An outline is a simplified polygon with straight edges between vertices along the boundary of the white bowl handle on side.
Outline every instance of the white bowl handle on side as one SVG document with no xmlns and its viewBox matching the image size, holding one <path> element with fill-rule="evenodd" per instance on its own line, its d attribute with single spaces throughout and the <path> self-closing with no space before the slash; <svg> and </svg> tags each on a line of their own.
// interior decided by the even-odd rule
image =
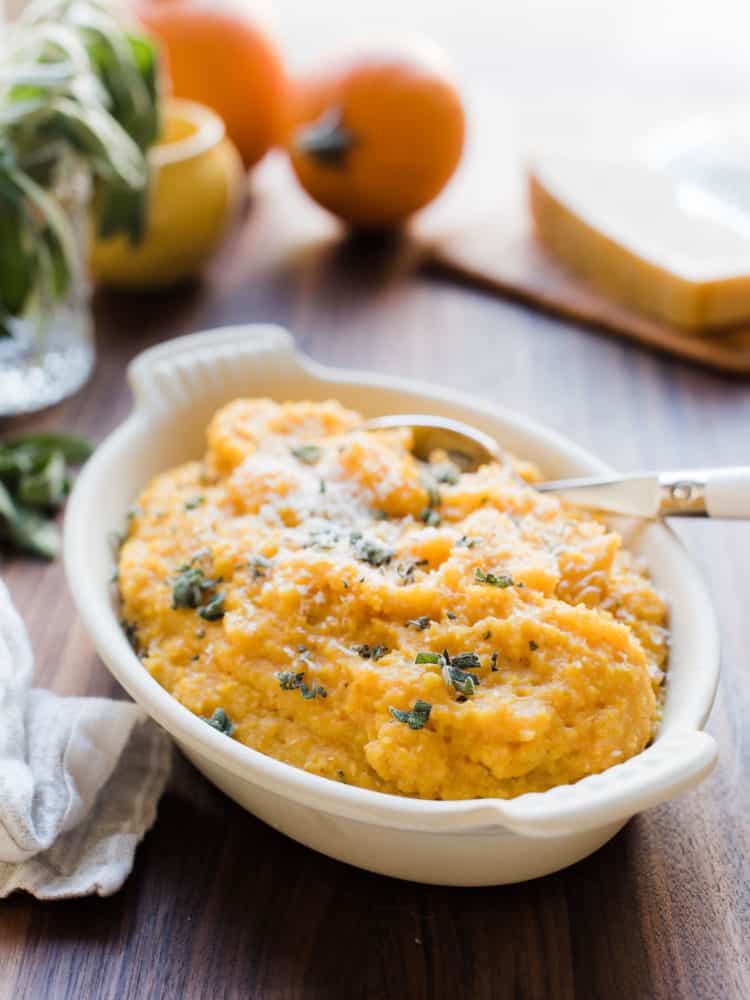
<svg viewBox="0 0 750 1000">
<path fill-rule="evenodd" d="M 515 833 L 533 837 L 551 837 L 573 834 L 627 819 L 643 810 L 661 803 L 698 783 L 711 771 L 718 757 L 718 747 L 713 737 L 702 731 L 692 730 L 668 734 L 637 756 L 600 774 L 590 776 L 572 785 L 559 786 L 541 794 L 530 793 L 504 802 L 497 809 L 501 822 Z"/>
<path fill-rule="evenodd" d="M 218 328 L 169 340 L 143 352 L 128 366 L 128 378 L 133 391 L 136 411 L 146 410 L 152 413 L 160 413 L 189 404 L 199 387 L 205 391 L 206 384 L 220 386 L 239 396 L 243 394 L 243 383 L 247 370 L 247 363 L 263 354 L 264 367 L 292 375 L 300 372 L 301 366 L 291 334 L 281 327 L 271 324 L 249 324 Z"/>
</svg>

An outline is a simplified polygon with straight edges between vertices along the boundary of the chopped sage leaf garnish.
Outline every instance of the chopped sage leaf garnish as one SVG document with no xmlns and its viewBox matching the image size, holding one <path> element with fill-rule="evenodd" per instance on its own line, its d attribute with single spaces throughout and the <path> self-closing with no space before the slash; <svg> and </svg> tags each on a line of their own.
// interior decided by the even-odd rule
<svg viewBox="0 0 750 1000">
<path fill-rule="evenodd" d="M 319 494 L 325 494 L 327 489 L 326 482 L 323 478 L 319 478 Z"/>
<path fill-rule="evenodd" d="M 393 558 L 393 551 L 379 540 L 366 538 L 361 532 L 355 532 L 350 535 L 350 544 L 354 553 L 355 557 L 376 567 L 386 564 Z"/>
<path fill-rule="evenodd" d="M 443 667 L 442 672 L 443 678 L 447 686 L 455 688 L 461 695 L 468 697 L 474 694 L 476 687 L 479 683 L 479 679 L 474 675 L 459 668 L 453 665 L 455 660 L 451 663 L 446 663 Z"/>
<path fill-rule="evenodd" d="M 475 549 L 477 546 L 482 544 L 482 538 L 471 538 L 467 535 L 462 535 L 456 543 L 456 549 Z"/>
<path fill-rule="evenodd" d="M 411 729 L 416 730 L 422 729 L 429 719 L 432 706 L 431 704 L 421 700 L 416 700 L 412 709 L 407 711 L 398 709 L 391 706 L 389 708 L 390 713 L 397 721 L 407 724 Z"/>
<path fill-rule="evenodd" d="M 450 661 L 453 666 L 462 669 L 478 669 L 481 665 L 479 656 L 471 651 L 453 656 Z"/>
<path fill-rule="evenodd" d="M 494 651 L 491 657 L 491 671 L 495 673 L 498 669 L 497 664 L 498 656 L 498 652 Z"/>
<path fill-rule="evenodd" d="M 305 671 L 298 672 L 290 671 L 281 671 L 276 675 L 279 681 L 282 690 L 299 690 L 305 700 L 310 700 L 316 697 L 327 698 L 327 690 L 315 678 L 309 686 L 304 682 Z"/>
<path fill-rule="evenodd" d="M 481 665 L 478 655 L 471 652 L 457 654 L 451 657 L 446 649 L 441 654 L 429 651 L 421 651 L 417 653 L 414 664 L 428 664 L 440 666 L 444 682 L 449 688 L 453 688 L 466 697 L 473 695 L 480 682 L 477 676 L 467 671 L 471 669 L 478 669 Z"/>
<path fill-rule="evenodd" d="M 387 655 L 390 650 L 386 645 L 380 645 L 370 646 L 369 644 L 355 645 L 353 649 L 362 659 L 371 659 L 376 661 Z"/>
<path fill-rule="evenodd" d="M 455 613 L 449 611 L 447 612 L 446 613 L 446 617 L 451 620 L 456 620 L 457 617 Z"/>
<path fill-rule="evenodd" d="M 213 588 L 214 581 L 206 578 L 203 570 L 195 566 L 185 566 L 179 571 L 172 584 L 172 609 L 189 608 L 195 609 L 200 606 L 203 596 L 203 592 Z"/>
<path fill-rule="evenodd" d="M 314 678 L 310 686 L 303 682 L 298 686 L 303 699 L 310 700 L 318 697 L 323 698 L 327 697 L 327 689 L 316 680 Z"/>
<path fill-rule="evenodd" d="M 137 654 L 139 653 L 139 644 L 137 636 L 137 628 L 135 624 L 124 619 L 120 623 L 126 638 L 133 651 Z"/>
<path fill-rule="evenodd" d="M 434 508 L 440 506 L 442 501 L 441 495 L 437 485 L 430 480 L 423 480 L 422 484 L 427 494 L 427 504 L 429 508 Z"/>
<path fill-rule="evenodd" d="M 431 621 L 430 616 L 424 615 L 414 619 L 410 619 L 406 621 L 406 627 L 411 626 L 419 630 L 424 630 L 430 627 Z"/>
<path fill-rule="evenodd" d="M 440 513 L 432 508 L 428 507 L 423 509 L 420 515 L 420 520 L 428 526 L 433 527 L 439 527 L 442 521 Z"/>
<path fill-rule="evenodd" d="M 513 577 L 507 574 L 495 574 L 486 572 L 478 568 L 475 571 L 475 578 L 477 582 L 504 589 L 514 585 Z"/>
<path fill-rule="evenodd" d="M 432 664 L 439 664 L 443 663 L 443 658 L 441 654 L 428 651 L 421 651 L 417 653 L 415 660 L 415 664 L 423 664 L 427 663 Z"/>
<path fill-rule="evenodd" d="M 206 620 L 211 621 L 220 620 L 225 615 L 224 604 L 225 596 L 223 592 L 219 592 L 203 606 L 198 608 L 198 614 Z"/>
<path fill-rule="evenodd" d="M 282 690 L 294 690 L 299 688 L 304 679 L 305 672 L 282 671 L 276 674 Z"/>
<path fill-rule="evenodd" d="M 325 525 L 311 530 L 309 546 L 313 546 L 324 551 L 328 551 L 334 548 L 338 543 L 340 537 L 333 525 Z"/>
<path fill-rule="evenodd" d="M 399 563 L 396 568 L 397 574 L 405 583 L 412 582 L 416 569 L 429 565 L 429 560 L 424 559 L 419 560 Z"/>
<path fill-rule="evenodd" d="M 451 485 L 455 485 L 459 482 L 460 470 L 453 462 L 445 462 L 432 466 L 431 471 L 437 482 L 442 484 Z"/>
<path fill-rule="evenodd" d="M 535 640 L 530 640 L 529 643 L 529 649 L 532 651 L 536 651 L 539 647 Z"/>
<path fill-rule="evenodd" d="M 248 560 L 248 565 L 252 570 L 254 579 L 265 577 L 265 570 L 271 567 L 271 563 L 269 559 L 262 555 L 253 555 Z"/>
<path fill-rule="evenodd" d="M 305 464 L 312 465 L 316 464 L 319 460 L 322 454 L 322 449 L 318 446 L 311 444 L 306 444 L 291 448 L 292 455 L 299 461 Z"/>
<path fill-rule="evenodd" d="M 205 498 L 201 495 L 196 495 L 185 501 L 184 507 L 187 512 L 188 511 L 195 509 L 204 503 Z"/>
<path fill-rule="evenodd" d="M 216 708 L 210 717 L 201 717 L 206 723 L 224 735 L 231 736 L 236 727 L 223 708 Z"/>
</svg>

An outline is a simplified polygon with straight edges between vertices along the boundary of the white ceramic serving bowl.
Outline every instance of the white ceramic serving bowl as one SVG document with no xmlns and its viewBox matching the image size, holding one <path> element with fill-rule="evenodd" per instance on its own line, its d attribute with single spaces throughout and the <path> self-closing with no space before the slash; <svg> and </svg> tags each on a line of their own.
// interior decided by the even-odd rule
<svg viewBox="0 0 750 1000">
<path fill-rule="evenodd" d="M 141 354 L 128 369 L 136 403 L 132 414 L 98 449 L 83 469 L 67 506 L 64 551 L 67 575 L 78 611 L 104 662 L 130 695 L 170 734 L 197 768 L 235 801 L 272 826 L 315 850 L 366 869 L 406 879 L 448 885 L 488 885 L 520 881 L 553 872 L 588 855 L 610 839 L 633 814 L 670 798 L 700 781 L 716 762 L 715 740 L 700 730 L 711 708 L 718 677 L 718 639 L 713 609 L 701 579 L 681 544 L 668 528 L 654 523 L 639 533 L 635 546 L 647 559 L 656 583 L 670 597 L 673 640 L 663 724 L 653 745 L 633 759 L 571 785 L 507 800 L 423 801 L 382 794 L 327 780 L 272 759 L 216 732 L 169 695 L 141 665 L 120 628 L 109 584 L 114 562 L 107 536 L 122 526 L 132 500 L 158 472 L 203 454 L 206 423 L 217 407 L 238 396 L 270 396 L 279 400 L 335 398 L 369 416 L 393 412 L 429 412 L 461 418 L 492 434 L 511 451 L 535 461 L 550 478 L 611 472 L 610 468 L 559 435 L 514 414 L 445 389 L 382 375 L 326 368 L 296 353 L 289 333 L 270 325 L 227 328 L 173 340 Z"/>
</svg>

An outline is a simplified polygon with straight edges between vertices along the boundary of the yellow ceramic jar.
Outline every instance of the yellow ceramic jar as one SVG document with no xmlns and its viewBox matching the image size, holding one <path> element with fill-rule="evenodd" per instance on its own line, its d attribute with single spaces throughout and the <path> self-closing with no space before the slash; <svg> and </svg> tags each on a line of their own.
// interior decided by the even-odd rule
<svg viewBox="0 0 750 1000">
<path fill-rule="evenodd" d="M 125 236 L 92 241 L 91 268 L 95 281 L 120 288 L 149 288 L 173 284 L 196 274 L 214 250 L 237 203 L 243 170 L 238 152 L 226 135 L 223 121 L 207 107 L 193 102 L 170 99 L 165 108 L 163 137 L 149 154 L 154 173 L 145 241 L 133 247 Z"/>
</svg>

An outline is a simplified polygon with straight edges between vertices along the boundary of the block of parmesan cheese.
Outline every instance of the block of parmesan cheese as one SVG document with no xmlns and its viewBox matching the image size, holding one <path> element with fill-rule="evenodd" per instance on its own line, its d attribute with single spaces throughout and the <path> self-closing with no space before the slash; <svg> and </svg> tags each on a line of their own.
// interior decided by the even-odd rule
<svg viewBox="0 0 750 1000">
<path fill-rule="evenodd" d="M 711 162 L 672 170 L 631 162 L 549 155 L 538 157 L 529 168 L 530 203 L 536 236 L 555 257 L 611 298 L 634 309 L 694 333 L 704 333 L 750 320 L 750 172 L 723 169 Z"/>
</svg>

